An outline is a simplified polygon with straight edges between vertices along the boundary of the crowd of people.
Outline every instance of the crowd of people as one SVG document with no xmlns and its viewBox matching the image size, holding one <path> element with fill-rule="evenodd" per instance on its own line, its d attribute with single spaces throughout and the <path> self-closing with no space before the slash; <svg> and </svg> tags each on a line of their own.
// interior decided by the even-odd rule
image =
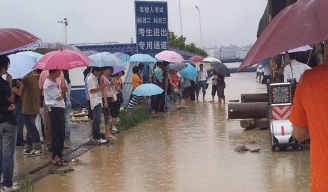
<svg viewBox="0 0 328 192">
<path fill-rule="evenodd" d="M 1 148 L 0 153 L 1 167 L 1 171 L 3 178 L 3 191 L 17 190 L 17 186 L 13 186 L 14 155 L 15 151 L 15 146 L 24 146 L 23 154 L 29 157 L 42 155 L 42 149 L 41 142 L 45 142 L 49 152 L 52 152 L 53 165 L 66 166 L 68 161 L 63 158 L 63 152 L 65 145 L 65 138 L 70 139 L 70 112 L 71 106 L 69 94 L 70 82 L 68 71 L 56 70 L 42 71 L 33 71 L 29 73 L 21 79 L 12 79 L 12 77 L 8 72 L 10 61 L 6 55 L 1 55 L 0 58 L 0 90 L 0 130 Z M 25 125 L 26 131 L 26 136 L 24 141 L 23 129 Z"/>
<path fill-rule="evenodd" d="M 24 146 L 22 153 L 28 157 L 32 157 L 42 155 L 42 147 L 41 143 L 45 143 L 47 150 L 52 153 L 53 164 L 59 166 L 68 166 L 68 161 L 63 158 L 63 149 L 69 147 L 64 142 L 70 139 L 70 113 L 71 109 L 70 94 L 71 81 L 67 70 L 32 71 L 21 79 L 12 79 L 11 75 L 7 71 L 10 64 L 9 58 L 3 54 L 0 57 L 0 90 L 0 129 L 2 144 L 1 154 L 3 182 L 4 189 L 16 189 L 12 182 L 14 166 L 14 158 L 15 146 Z M 164 90 L 161 94 L 153 95 L 148 98 L 150 102 L 150 113 L 156 113 L 165 112 L 169 110 L 168 100 L 177 105 L 181 102 L 188 101 L 198 101 L 199 92 L 202 90 L 204 102 L 207 86 L 207 81 L 209 76 L 214 75 L 212 86 L 213 102 L 216 92 L 220 103 L 224 98 L 224 89 L 225 85 L 223 76 L 216 73 L 212 70 L 210 75 L 203 68 L 203 64 L 200 64 L 200 69 L 198 72 L 198 78 L 190 80 L 179 76 L 177 69 L 171 69 L 168 62 L 160 61 L 154 64 L 153 71 L 145 70 L 145 65 L 142 63 L 132 68 L 132 79 L 133 90 L 144 83 L 152 83 L 160 87 Z M 102 144 L 115 139 L 114 133 L 119 131 L 116 125 L 119 120 L 120 109 L 123 101 L 123 97 L 122 90 L 124 85 L 122 78 L 124 71 L 113 74 L 114 68 L 110 66 L 102 68 L 94 67 L 89 67 L 84 71 L 85 85 L 85 93 L 89 103 L 88 111 L 88 115 L 90 123 L 90 132 L 93 140 Z M 145 98 L 131 94 L 129 104 L 134 103 L 137 105 Z M 100 133 L 101 117 L 104 114 L 105 132 L 104 136 Z M 24 137 L 23 130 L 25 126 L 26 130 L 26 136 Z"/>
</svg>

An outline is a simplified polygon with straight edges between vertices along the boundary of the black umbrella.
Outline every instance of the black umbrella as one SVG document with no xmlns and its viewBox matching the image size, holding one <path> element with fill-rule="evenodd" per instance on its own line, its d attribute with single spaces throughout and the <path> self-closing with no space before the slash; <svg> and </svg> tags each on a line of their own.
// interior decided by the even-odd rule
<svg viewBox="0 0 328 192">
<path fill-rule="evenodd" d="M 230 77 L 230 72 L 227 66 L 219 62 L 211 62 L 210 64 L 216 72 L 226 77 Z"/>
<path fill-rule="evenodd" d="M 187 64 L 185 63 L 170 63 L 168 66 L 170 70 L 177 69 L 179 71 L 187 67 Z"/>
</svg>

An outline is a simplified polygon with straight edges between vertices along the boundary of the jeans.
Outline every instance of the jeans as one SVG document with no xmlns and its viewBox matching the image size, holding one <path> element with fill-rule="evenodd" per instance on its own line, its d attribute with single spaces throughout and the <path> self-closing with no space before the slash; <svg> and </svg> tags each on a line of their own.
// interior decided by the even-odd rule
<svg viewBox="0 0 328 192">
<path fill-rule="evenodd" d="M 206 95 L 206 80 L 202 81 L 200 81 L 198 82 L 198 86 L 196 92 L 197 93 L 199 93 L 201 88 L 204 95 L 205 93 Z"/>
<path fill-rule="evenodd" d="M 25 148 L 26 150 L 30 150 L 31 148 L 29 147 L 33 145 L 31 144 L 39 144 L 40 142 L 40 136 L 35 123 L 36 115 L 27 115 L 23 114 L 23 116 L 25 124 L 27 130 L 26 139 Z"/>
<path fill-rule="evenodd" d="M 65 110 L 65 137 L 69 137 L 68 138 L 70 137 L 71 129 L 70 115 L 70 111 L 72 107 L 71 103 L 70 101 L 66 101 Z"/>
<path fill-rule="evenodd" d="M 17 127 L 17 143 L 21 143 L 23 140 L 23 136 L 24 120 L 22 114 L 22 101 L 20 100 L 15 103 L 15 111 L 14 111 L 16 119 Z"/>
<path fill-rule="evenodd" d="M 64 155 L 62 153 L 64 148 L 65 132 L 65 115 L 64 113 L 65 109 L 60 107 L 52 107 L 50 108 L 49 109 L 49 114 L 51 131 L 52 139 L 51 137 L 52 142 L 52 146 L 53 152 L 52 158 L 54 159 L 54 157 L 58 155 L 59 159 L 60 158 Z"/>
<path fill-rule="evenodd" d="M 93 139 L 99 140 L 101 137 L 100 131 L 101 117 L 102 108 L 101 104 L 98 104 L 98 105 L 94 107 L 93 112 L 93 126 L 92 124 L 93 130 Z"/>
<path fill-rule="evenodd" d="M 46 140 L 46 144 L 48 147 L 52 145 L 52 142 L 51 137 L 52 139 L 51 131 L 49 115 L 49 111 L 48 108 L 45 103 L 45 100 L 43 100 L 43 104 L 44 114 L 42 118 L 43 120 L 44 125 L 44 129 Z"/>
<path fill-rule="evenodd" d="M 0 174 L 2 174 L 3 180 L 2 186 L 11 187 L 13 183 L 12 178 L 13 180 L 14 162 L 14 157 L 16 140 L 17 128 L 18 127 L 14 125 L 6 122 L 0 124 L 0 144 L 1 142 L 0 149 Z"/>
</svg>

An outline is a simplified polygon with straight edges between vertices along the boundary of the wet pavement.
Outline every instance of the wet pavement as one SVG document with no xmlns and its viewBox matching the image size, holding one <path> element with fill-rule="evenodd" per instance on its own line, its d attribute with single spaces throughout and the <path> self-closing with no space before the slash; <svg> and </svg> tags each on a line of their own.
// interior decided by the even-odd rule
<svg viewBox="0 0 328 192">
<path fill-rule="evenodd" d="M 216 98 L 214 103 L 208 102 L 212 99 L 210 95 L 211 85 L 207 91 L 206 102 L 185 103 L 187 108 L 183 110 L 172 110 L 168 113 L 161 113 L 152 115 L 150 120 L 120 134 L 117 139 L 115 145 L 111 147 L 105 145 L 94 147 L 70 163 L 69 167 L 75 170 L 62 176 L 58 175 L 48 175 L 34 184 L 35 191 L 110 191 L 145 192 L 152 191 L 156 192 L 179 191 L 204 191 L 208 192 L 215 191 L 286 191 L 291 192 L 310 191 L 310 174 L 309 149 L 305 147 L 304 151 L 282 152 L 272 152 L 269 142 L 269 131 L 256 129 L 247 131 L 240 127 L 239 121 L 233 120 L 227 120 L 227 105 L 219 105 Z M 250 93 L 265 92 L 265 85 L 260 84 L 255 81 L 255 73 L 231 74 L 231 77 L 226 79 L 226 101 L 233 100 L 240 100 L 240 93 Z M 254 153 L 248 152 L 235 152 L 234 148 L 240 144 L 246 145 L 249 149 L 261 148 L 260 152 Z M 87 130 L 88 125 L 80 125 Z"/>
</svg>

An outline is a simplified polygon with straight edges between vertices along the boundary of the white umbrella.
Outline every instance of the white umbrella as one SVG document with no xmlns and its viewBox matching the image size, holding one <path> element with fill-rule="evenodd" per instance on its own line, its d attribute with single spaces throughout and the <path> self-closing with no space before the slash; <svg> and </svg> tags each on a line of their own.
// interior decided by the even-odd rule
<svg viewBox="0 0 328 192">
<path fill-rule="evenodd" d="M 8 69 L 8 73 L 11 74 L 12 78 L 15 79 L 20 79 L 22 78 L 34 70 L 33 67 L 37 62 L 37 59 L 31 56 L 22 54 L 13 54 L 8 56 L 10 60 L 10 64 Z"/>
<path fill-rule="evenodd" d="M 310 50 L 312 50 L 312 47 L 308 45 L 300 47 L 293 49 L 289 50 L 288 53 L 300 52 L 304 52 Z M 280 53 L 283 54 L 285 54 L 285 52 Z"/>
<path fill-rule="evenodd" d="M 212 57 L 208 57 L 204 59 L 203 62 L 218 62 L 222 63 L 219 59 Z"/>
</svg>

